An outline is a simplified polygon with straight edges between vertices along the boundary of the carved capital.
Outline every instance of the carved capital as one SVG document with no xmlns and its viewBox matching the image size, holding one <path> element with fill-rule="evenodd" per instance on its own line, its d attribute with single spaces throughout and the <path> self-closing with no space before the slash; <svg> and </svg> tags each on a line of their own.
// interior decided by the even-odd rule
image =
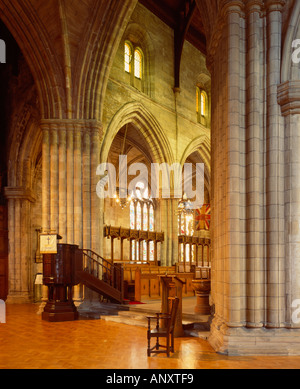
<svg viewBox="0 0 300 389">
<path fill-rule="evenodd" d="M 238 13 L 242 18 L 244 15 L 244 10 L 245 6 L 244 1 L 240 0 L 222 0 L 220 5 L 221 13 L 222 16 L 225 17 L 229 14 L 234 13 Z"/>
<path fill-rule="evenodd" d="M 284 5 L 285 7 L 286 1 L 287 0 L 265 0 L 265 6 L 267 13 L 274 12 L 282 12 Z"/>
<path fill-rule="evenodd" d="M 103 131 L 103 126 L 101 122 L 97 120 L 67 119 L 44 119 L 40 121 L 42 130 L 56 129 L 58 130 L 62 129 L 72 131 L 80 131 L 83 133 L 88 133 L 92 134 L 99 133 L 100 136 Z"/>
<path fill-rule="evenodd" d="M 248 15 L 255 12 L 262 14 L 262 12 L 264 9 L 264 4 L 262 0 L 246 0 L 245 3 L 245 10 Z"/>
<path fill-rule="evenodd" d="M 5 187 L 4 190 L 4 194 L 7 199 L 17 199 L 25 200 L 29 201 L 33 203 L 36 201 L 36 198 L 34 194 L 30 188 L 18 187 Z"/>
</svg>

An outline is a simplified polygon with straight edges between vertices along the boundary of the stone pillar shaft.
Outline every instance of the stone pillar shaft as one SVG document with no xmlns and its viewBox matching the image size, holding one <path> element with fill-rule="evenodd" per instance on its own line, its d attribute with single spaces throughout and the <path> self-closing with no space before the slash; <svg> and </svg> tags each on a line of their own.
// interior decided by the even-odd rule
<svg viewBox="0 0 300 389">
<path fill-rule="evenodd" d="M 219 292 L 222 296 L 223 301 L 219 301 L 217 310 L 222 306 L 220 312 L 228 327 L 242 327 L 245 322 L 245 237 L 244 230 L 245 206 L 244 202 L 245 188 L 244 170 L 245 164 L 245 155 L 243 151 L 245 147 L 245 117 L 244 113 L 245 95 L 245 33 L 243 13 L 243 2 L 242 1 L 227 2 L 223 10 L 225 25 L 224 37 L 227 44 L 227 60 L 221 60 L 221 51 L 217 55 L 221 66 L 227 65 L 226 70 L 228 75 L 227 81 L 224 85 L 224 79 L 219 79 L 225 88 L 224 105 L 221 109 L 218 125 L 219 133 L 217 137 L 222 134 L 218 140 L 221 159 L 219 159 L 219 169 L 223 163 L 220 180 L 221 190 L 218 194 L 217 210 L 223 212 L 224 220 L 218 233 L 220 258 L 223 262 L 218 265 L 221 272 L 219 279 Z M 219 187 L 214 189 L 219 191 Z"/>
<path fill-rule="evenodd" d="M 164 237 L 164 242 L 162 243 L 161 258 L 161 264 L 164 266 L 171 266 L 178 262 L 178 230 L 177 213 L 176 215 L 178 200 L 179 199 L 163 198 L 160 200 L 161 218 L 161 223 L 162 221 L 161 230 L 165 232 Z"/>
<path fill-rule="evenodd" d="M 279 0 L 271 0 L 266 2 L 267 12 L 267 126 L 266 153 L 266 200 L 267 206 L 266 225 L 267 233 L 266 237 L 267 253 L 267 299 L 266 326 L 274 328 L 279 327 L 284 325 L 285 315 L 285 284 L 284 251 L 284 132 L 280 109 L 277 100 L 277 89 L 280 82 L 281 56 L 281 40 L 282 18 L 281 12 L 284 2 Z"/>
<path fill-rule="evenodd" d="M 286 82 L 280 85 L 278 89 L 278 98 L 285 121 L 285 223 L 285 255 L 286 277 L 285 282 L 286 304 L 286 326 L 292 328 L 300 328 L 300 324 L 297 319 L 293 314 L 299 306 L 300 300 L 300 254 L 299 250 L 300 244 L 300 207 L 299 203 L 300 195 L 300 136 L 299 132 L 300 126 L 300 81 L 294 81 L 292 82 Z"/>
<path fill-rule="evenodd" d="M 23 303 L 30 302 L 30 296 L 32 292 L 29 282 L 30 276 L 30 268 L 31 250 L 29 233 L 30 235 L 30 211 L 31 203 L 35 201 L 35 198 L 29 189 L 27 189 L 20 187 L 5 187 L 5 195 L 8 200 L 8 235 L 9 243 L 8 266 L 9 271 L 8 282 L 8 292 L 7 303 Z"/>
<path fill-rule="evenodd" d="M 100 202 L 96 193 L 96 186 L 97 182 L 96 169 L 99 162 L 99 149 L 101 130 L 101 125 L 95 121 L 50 120 L 43 120 L 42 124 L 43 136 L 43 170 L 42 197 L 43 229 L 55 231 L 62 236 L 62 243 L 76 244 L 83 248 L 92 249 L 99 253 Z"/>
<path fill-rule="evenodd" d="M 247 228 L 247 261 L 246 265 L 247 273 L 247 283 L 246 287 L 247 299 L 246 318 L 248 327 L 263 327 L 265 318 L 264 308 L 265 292 L 264 229 L 263 217 L 264 199 L 264 162 L 263 158 L 264 126 L 261 119 L 264 105 L 263 96 L 263 89 L 261 83 L 261 76 L 263 73 L 263 67 L 260 61 L 260 55 L 263 45 L 262 24 L 261 13 L 263 5 L 262 1 L 255 1 L 251 0 L 247 2 L 247 39 L 248 43 L 247 58 L 247 102 L 246 106 L 247 112 L 246 142 L 247 146 L 246 167 L 246 180 L 247 206 L 246 210 Z"/>
</svg>

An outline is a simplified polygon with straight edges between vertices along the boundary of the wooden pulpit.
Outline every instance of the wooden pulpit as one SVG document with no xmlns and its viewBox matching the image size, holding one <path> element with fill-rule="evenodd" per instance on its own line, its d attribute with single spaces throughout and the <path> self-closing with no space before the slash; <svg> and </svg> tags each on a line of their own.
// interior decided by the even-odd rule
<svg viewBox="0 0 300 389">
<path fill-rule="evenodd" d="M 83 256 L 82 251 L 76 245 L 62 244 L 57 244 L 57 253 L 51 253 L 43 254 L 43 284 L 48 287 L 48 300 L 42 313 L 42 319 L 48 321 L 52 321 L 54 322 L 76 320 L 78 317 L 77 309 L 73 301 L 72 292 L 73 286 L 78 284 L 81 281 L 76 277 L 77 270 L 82 270 L 83 266 Z"/>
<path fill-rule="evenodd" d="M 185 283 L 181 279 L 174 275 L 166 275 L 162 276 L 159 276 L 160 278 L 162 290 L 162 299 L 161 312 L 166 313 L 170 313 L 170 301 L 169 297 L 178 297 L 179 301 L 175 323 L 174 337 L 180 337 L 184 335 L 184 332 L 182 322 L 182 288 Z M 164 326 L 164 324 L 162 321 L 161 325 Z"/>
</svg>

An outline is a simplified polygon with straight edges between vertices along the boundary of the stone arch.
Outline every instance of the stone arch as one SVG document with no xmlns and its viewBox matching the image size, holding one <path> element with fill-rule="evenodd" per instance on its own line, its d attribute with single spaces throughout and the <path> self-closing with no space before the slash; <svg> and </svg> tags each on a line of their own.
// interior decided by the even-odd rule
<svg viewBox="0 0 300 389">
<path fill-rule="evenodd" d="M 100 163 L 103 163 L 107 161 L 108 153 L 113 140 L 116 135 L 121 128 L 128 123 L 133 123 L 145 138 L 149 146 L 152 157 L 152 162 L 161 163 L 167 163 L 172 164 L 174 160 L 174 157 L 168 140 L 164 133 L 162 128 L 157 120 L 144 105 L 139 102 L 132 102 L 126 104 L 115 114 L 110 123 L 105 134 L 100 152 Z"/>
<path fill-rule="evenodd" d="M 31 169 L 34 169 L 34 165 L 36 162 L 37 154 L 41 152 L 42 137 L 42 133 L 39 127 L 39 118 L 38 113 L 31 103 L 25 103 L 19 111 L 15 115 L 15 120 L 12 122 L 11 129 L 10 145 L 8 153 L 8 186 L 31 188 L 32 186 L 32 182 L 30 174 Z"/>
<path fill-rule="evenodd" d="M 44 26 L 33 5 L 28 2 L 24 3 L 12 3 L 8 1 L 2 1 L 0 5 L 0 15 L 1 19 L 15 39 L 27 62 L 35 81 L 40 102 L 41 111 L 42 117 L 46 118 L 50 117 L 54 118 L 62 117 L 64 112 L 63 105 L 64 98 L 63 94 L 64 88 L 64 75 L 57 56 L 53 51 L 49 36 Z"/>
<path fill-rule="evenodd" d="M 183 165 L 190 154 L 191 154 L 196 151 L 199 151 L 199 153 L 203 161 L 207 167 L 207 169 L 210 176 L 211 165 L 210 167 L 210 157 L 211 159 L 210 152 L 211 152 L 210 139 L 205 135 L 201 135 L 190 142 L 186 148 L 183 153 L 180 161 L 181 165 Z"/>
<path fill-rule="evenodd" d="M 196 152 L 199 154 L 199 159 L 203 162 L 205 166 L 204 173 L 204 183 L 210 198 L 211 192 L 211 161 L 210 163 L 211 158 L 210 151 L 211 153 L 210 141 L 206 134 L 198 137 L 191 141 L 184 151 L 181 158 L 180 163 L 182 167 L 189 157 Z"/>
<path fill-rule="evenodd" d="M 88 21 L 86 27 L 86 32 L 81 41 L 76 60 L 75 73 L 76 71 L 76 85 L 74 85 L 74 101 L 76 101 L 76 112 L 75 114 L 77 118 L 85 118 L 101 120 L 103 105 L 105 98 L 105 92 L 110 71 L 120 41 L 128 21 L 138 0 L 111 1 L 109 8 L 103 9 L 103 2 L 96 2 L 91 17 Z"/>
</svg>

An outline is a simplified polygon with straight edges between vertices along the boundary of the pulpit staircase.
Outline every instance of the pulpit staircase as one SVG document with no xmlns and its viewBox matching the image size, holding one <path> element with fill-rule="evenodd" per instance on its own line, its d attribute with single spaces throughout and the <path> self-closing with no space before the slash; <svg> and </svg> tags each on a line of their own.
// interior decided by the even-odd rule
<svg viewBox="0 0 300 389">
<path fill-rule="evenodd" d="M 123 270 L 121 265 L 114 264 L 108 261 L 93 251 L 88 249 L 82 249 L 83 257 L 83 268 L 77 270 L 77 276 L 84 285 L 114 303 L 120 304 L 124 303 L 123 278 Z"/>
</svg>

